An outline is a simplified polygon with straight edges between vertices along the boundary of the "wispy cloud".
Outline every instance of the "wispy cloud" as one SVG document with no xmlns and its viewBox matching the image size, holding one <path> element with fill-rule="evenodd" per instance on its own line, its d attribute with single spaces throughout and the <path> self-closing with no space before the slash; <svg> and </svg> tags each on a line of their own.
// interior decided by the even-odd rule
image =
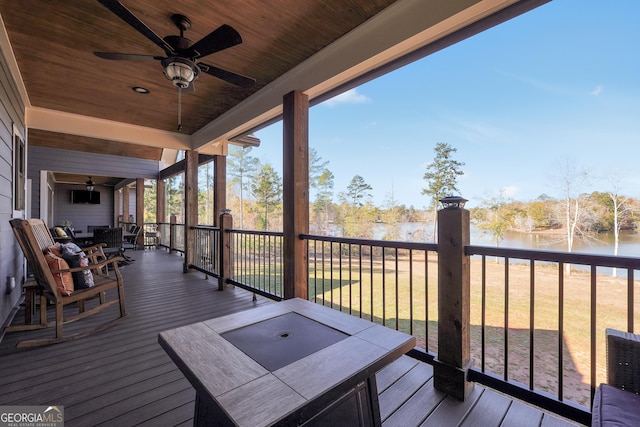
<svg viewBox="0 0 640 427">
<path fill-rule="evenodd" d="M 604 87 L 601 85 L 597 85 L 595 89 L 589 93 L 591 94 L 589 95 L 597 96 L 601 94 L 604 90 Z"/>
<path fill-rule="evenodd" d="M 324 104 L 331 107 L 341 104 L 360 104 L 373 102 L 370 98 L 365 95 L 358 93 L 356 89 L 351 89 L 324 102 Z"/>
</svg>

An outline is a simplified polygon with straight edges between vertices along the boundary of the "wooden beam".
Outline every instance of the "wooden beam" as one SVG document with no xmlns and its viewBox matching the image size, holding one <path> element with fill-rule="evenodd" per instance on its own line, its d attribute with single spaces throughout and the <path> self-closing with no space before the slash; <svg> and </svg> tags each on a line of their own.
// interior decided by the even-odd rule
<svg viewBox="0 0 640 427">
<path fill-rule="evenodd" d="M 160 171 L 159 175 L 160 179 L 169 178 L 185 171 L 186 169 L 185 158 Z M 206 154 L 198 154 L 198 165 L 200 165 L 212 161 L 215 156 Z"/>
<path fill-rule="evenodd" d="M 309 103 L 308 96 L 298 91 L 293 91 L 284 96 L 283 103 L 283 207 L 284 285 L 284 295 L 285 299 L 298 297 L 308 299 L 307 278 L 308 274 L 306 241 L 299 239 L 300 234 L 308 234 L 309 226 L 309 182 L 308 159 L 308 113 Z"/>
<path fill-rule="evenodd" d="M 191 150 L 185 151 L 185 209 L 185 243 L 185 256 L 184 271 L 188 272 L 188 265 L 194 264 L 195 256 L 195 231 L 191 228 L 198 225 L 198 152 Z"/>
<path fill-rule="evenodd" d="M 214 226 L 220 226 L 220 217 L 224 209 L 226 209 L 226 156 L 214 156 Z"/>
</svg>

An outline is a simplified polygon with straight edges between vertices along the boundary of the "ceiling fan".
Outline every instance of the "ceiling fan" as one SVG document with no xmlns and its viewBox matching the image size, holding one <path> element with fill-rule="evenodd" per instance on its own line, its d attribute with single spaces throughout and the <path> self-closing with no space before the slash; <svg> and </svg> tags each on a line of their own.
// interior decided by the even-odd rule
<svg viewBox="0 0 640 427">
<path fill-rule="evenodd" d="M 117 0 L 97 0 L 104 6 L 140 33 L 164 50 L 166 56 L 103 52 L 93 52 L 97 56 L 105 59 L 114 60 L 160 61 L 165 75 L 178 90 L 179 98 L 182 91 L 189 92 L 194 92 L 194 82 L 202 72 L 218 78 L 243 88 L 251 88 L 255 83 L 255 79 L 200 62 L 201 58 L 242 43 L 242 39 L 239 33 L 229 25 L 222 25 L 195 43 L 184 37 L 184 32 L 191 28 L 191 22 L 185 15 L 175 14 L 170 17 L 172 21 L 180 31 L 180 35 L 169 35 L 162 38 L 155 33 Z M 181 129 L 180 109 L 177 130 Z"/>
</svg>

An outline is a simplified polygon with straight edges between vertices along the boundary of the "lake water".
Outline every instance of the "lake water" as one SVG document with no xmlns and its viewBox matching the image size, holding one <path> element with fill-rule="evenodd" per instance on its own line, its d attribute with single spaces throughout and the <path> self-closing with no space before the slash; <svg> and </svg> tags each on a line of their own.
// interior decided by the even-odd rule
<svg viewBox="0 0 640 427">
<path fill-rule="evenodd" d="M 501 247 L 519 249 L 531 249 L 553 251 L 567 251 L 567 245 L 563 234 L 528 233 L 520 232 L 507 232 L 499 245 Z M 601 233 L 587 240 L 576 238 L 572 252 L 602 255 L 614 255 L 613 246 L 614 238 L 612 233 Z M 394 232 L 398 237 L 392 240 L 408 241 L 432 241 L 433 226 L 429 223 L 404 223 L 398 224 Z M 623 231 L 620 236 L 618 256 L 640 257 L 640 233 Z M 472 225 L 470 240 L 472 245 L 487 246 L 495 246 L 495 242 L 490 234 Z M 389 225 L 378 223 L 374 230 L 374 239 L 382 239 L 388 232 Z"/>
</svg>

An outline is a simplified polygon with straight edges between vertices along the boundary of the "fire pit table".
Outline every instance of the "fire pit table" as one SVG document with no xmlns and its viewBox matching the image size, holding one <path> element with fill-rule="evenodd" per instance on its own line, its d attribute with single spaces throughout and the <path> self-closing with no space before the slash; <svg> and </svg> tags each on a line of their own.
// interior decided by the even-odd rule
<svg viewBox="0 0 640 427">
<path fill-rule="evenodd" d="M 159 333 L 158 341 L 196 390 L 194 425 L 248 426 L 252 427 L 276 425 L 381 425 L 375 377 L 376 372 L 414 347 L 415 337 L 305 300 L 297 298 Z"/>
</svg>

